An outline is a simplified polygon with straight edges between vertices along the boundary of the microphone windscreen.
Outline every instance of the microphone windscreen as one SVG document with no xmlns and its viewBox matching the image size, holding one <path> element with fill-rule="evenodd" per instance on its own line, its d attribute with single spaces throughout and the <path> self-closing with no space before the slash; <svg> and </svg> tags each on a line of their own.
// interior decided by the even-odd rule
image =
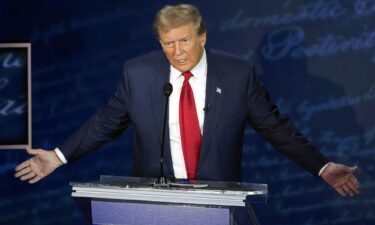
<svg viewBox="0 0 375 225">
<path fill-rule="evenodd" d="M 173 88 L 172 84 L 168 82 L 168 83 L 165 84 L 163 89 L 164 91 L 164 95 L 167 97 L 169 97 L 171 94 L 173 90 Z"/>
</svg>

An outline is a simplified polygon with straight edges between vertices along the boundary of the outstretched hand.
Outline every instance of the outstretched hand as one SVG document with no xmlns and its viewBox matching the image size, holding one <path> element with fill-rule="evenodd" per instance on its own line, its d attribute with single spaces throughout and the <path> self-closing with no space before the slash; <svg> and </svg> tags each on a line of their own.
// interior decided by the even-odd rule
<svg viewBox="0 0 375 225">
<path fill-rule="evenodd" d="M 357 169 L 357 166 L 351 167 L 346 166 L 341 164 L 331 163 L 329 163 L 327 167 L 326 167 L 321 175 L 321 176 L 326 183 L 327 183 L 332 187 L 342 196 L 348 196 L 348 195 L 352 196 L 360 194 L 360 186 L 358 181 L 354 175 L 354 173 Z"/>
<path fill-rule="evenodd" d="M 52 173 L 56 169 L 64 164 L 58 157 L 54 151 L 48 151 L 41 149 L 33 149 L 27 148 L 26 151 L 30 154 L 35 156 L 25 161 L 18 165 L 15 169 L 15 177 L 23 181 L 27 181 L 31 184 L 35 183 Z"/>
</svg>

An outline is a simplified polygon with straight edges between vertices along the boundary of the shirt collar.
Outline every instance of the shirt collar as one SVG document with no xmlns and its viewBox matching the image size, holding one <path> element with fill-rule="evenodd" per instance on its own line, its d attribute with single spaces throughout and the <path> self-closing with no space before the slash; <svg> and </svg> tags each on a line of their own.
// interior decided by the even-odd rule
<svg viewBox="0 0 375 225">
<path fill-rule="evenodd" d="M 194 76 L 195 77 L 199 79 L 199 78 L 206 75 L 207 62 L 207 58 L 205 49 L 203 47 L 203 53 L 201 58 L 197 65 L 190 71 Z M 172 82 L 176 80 L 183 74 L 171 65 L 170 68 L 170 81 Z"/>
</svg>

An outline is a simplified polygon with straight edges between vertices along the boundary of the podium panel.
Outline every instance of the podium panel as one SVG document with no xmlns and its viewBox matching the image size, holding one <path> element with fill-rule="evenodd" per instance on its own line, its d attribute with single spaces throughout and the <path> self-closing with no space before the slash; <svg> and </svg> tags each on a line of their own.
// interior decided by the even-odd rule
<svg viewBox="0 0 375 225">
<path fill-rule="evenodd" d="M 134 203 L 124 202 L 113 202 L 93 200 L 92 203 L 92 220 L 93 224 L 98 224 L 139 225 L 143 224 L 154 225 L 168 224 L 181 225 L 226 225 L 230 224 L 230 216 L 229 209 L 221 208 L 212 208 L 192 206 L 173 205 L 161 204 Z"/>
<path fill-rule="evenodd" d="M 143 224 L 154 225 L 164 224 L 185 225 L 244 225 L 259 224 L 255 214 L 251 207 L 251 203 L 266 203 L 267 195 L 267 184 L 260 184 L 204 181 L 197 181 L 193 184 L 186 184 L 186 182 L 179 182 L 171 183 L 171 187 L 155 187 L 151 184 L 157 179 L 148 178 L 102 176 L 100 181 L 87 183 L 77 182 L 72 182 L 72 195 L 93 224 L 102 225 L 106 224 L 127 225 L 139 225 Z"/>
</svg>

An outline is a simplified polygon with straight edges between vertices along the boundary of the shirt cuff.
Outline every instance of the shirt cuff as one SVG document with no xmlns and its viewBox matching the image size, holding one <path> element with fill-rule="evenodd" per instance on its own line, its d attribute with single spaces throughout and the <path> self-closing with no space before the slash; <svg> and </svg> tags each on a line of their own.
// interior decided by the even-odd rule
<svg viewBox="0 0 375 225">
<path fill-rule="evenodd" d="M 329 162 L 323 166 L 320 170 L 318 174 L 320 177 L 326 168 L 331 162 Z"/>
<path fill-rule="evenodd" d="M 63 164 L 67 164 L 67 161 L 65 157 L 62 152 L 61 152 L 59 148 L 55 148 L 54 150 L 58 157 L 63 163 Z"/>
</svg>

